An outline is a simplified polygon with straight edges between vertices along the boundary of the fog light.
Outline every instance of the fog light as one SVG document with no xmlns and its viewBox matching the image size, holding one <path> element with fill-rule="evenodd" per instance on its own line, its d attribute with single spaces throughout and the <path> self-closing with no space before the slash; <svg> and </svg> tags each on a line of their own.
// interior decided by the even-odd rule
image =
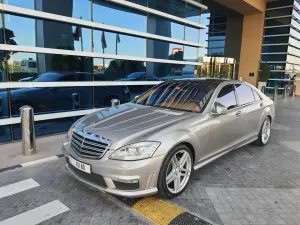
<svg viewBox="0 0 300 225">
<path fill-rule="evenodd" d="M 136 179 L 132 180 L 127 180 L 113 179 L 113 181 L 115 185 L 116 189 L 125 190 L 126 190 L 130 191 L 139 189 L 139 180 Z"/>
<path fill-rule="evenodd" d="M 132 180 L 127 180 L 113 179 L 115 181 L 125 183 L 129 183 L 134 184 L 139 183 L 139 180 L 136 179 Z"/>
</svg>

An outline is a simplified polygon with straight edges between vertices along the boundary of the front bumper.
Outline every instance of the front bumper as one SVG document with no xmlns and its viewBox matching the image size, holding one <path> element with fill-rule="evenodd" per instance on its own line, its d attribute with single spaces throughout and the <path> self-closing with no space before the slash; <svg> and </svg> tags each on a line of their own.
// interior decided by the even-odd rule
<svg viewBox="0 0 300 225">
<path fill-rule="evenodd" d="M 129 197 L 140 197 L 150 195 L 157 193 L 157 181 L 160 167 L 164 157 L 162 156 L 136 161 L 120 161 L 108 159 L 108 154 L 99 160 L 84 159 L 76 155 L 71 151 L 72 157 L 79 161 L 91 165 L 91 174 L 86 173 L 79 170 L 69 163 L 68 156 L 65 156 L 67 161 L 66 168 L 69 173 L 79 180 L 89 185 L 108 193 L 120 196 Z M 133 181 L 138 181 L 138 183 L 129 183 Z"/>
</svg>

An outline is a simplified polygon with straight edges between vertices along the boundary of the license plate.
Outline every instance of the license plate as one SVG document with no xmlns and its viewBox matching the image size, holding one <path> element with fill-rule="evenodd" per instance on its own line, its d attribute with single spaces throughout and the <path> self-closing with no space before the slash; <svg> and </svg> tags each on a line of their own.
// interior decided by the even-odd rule
<svg viewBox="0 0 300 225">
<path fill-rule="evenodd" d="M 91 174 L 91 166 L 87 164 L 80 162 L 73 158 L 74 157 L 69 156 L 69 160 L 70 164 L 71 164 L 78 169 L 84 172 Z"/>
</svg>

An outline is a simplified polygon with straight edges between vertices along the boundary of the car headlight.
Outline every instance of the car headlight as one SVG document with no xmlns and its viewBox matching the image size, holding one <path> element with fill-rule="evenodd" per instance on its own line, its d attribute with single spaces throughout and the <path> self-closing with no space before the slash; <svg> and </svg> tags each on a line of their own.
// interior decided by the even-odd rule
<svg viewBox="0 0 300 225">
<path fill-rule="evenodd" d="M 139 160 L 149 158 L 151 157 L 160 144 L 159 142 L 150 142 L 144 141 L 146 142 L 140 142 L 131 144 L 120 148 L 111 154 L 109 158 L 115 160 L 125 160 L 123 161 Z"/>
</svg>

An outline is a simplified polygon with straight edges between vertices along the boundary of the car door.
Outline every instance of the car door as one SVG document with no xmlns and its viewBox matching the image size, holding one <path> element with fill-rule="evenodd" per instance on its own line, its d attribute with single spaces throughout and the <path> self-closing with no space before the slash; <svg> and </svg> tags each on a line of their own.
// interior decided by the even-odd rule
<svg viewBox="0 0 300 225">
<path fill-rule="evenodd" d="M 234 85 L 230 84 L 223 87 L 218 94 L 216 100 L 215 98 L 214 104 L 218 104 L 224 106 L 229 111 L 223 115 L 211 115 L 209 123 L 209 140 L 206 155 L 208 156 L 217 152 L 228 149 L 235 145 L 239 141 L 241 137 L 240 130 L 241 132 L 240 120 L 240 116 L 241 112 L 239 108 Z"/>
<path fill-rule="evenodd" d="M 235 84 L 236 91 L 238 99 L 240 110 L 241 108 L 241 125 L 245 128 L 241 131 L 243 135 L 243 141 L 247 142 L 247 141 L 257 137 L 258 130 L 260 118 L 262 114 L 264 107 L 261 100 L 259 96 L 255 96 L 253 91 L 254 91 L 251 87 L 245 84 Z"/>
</svg>

